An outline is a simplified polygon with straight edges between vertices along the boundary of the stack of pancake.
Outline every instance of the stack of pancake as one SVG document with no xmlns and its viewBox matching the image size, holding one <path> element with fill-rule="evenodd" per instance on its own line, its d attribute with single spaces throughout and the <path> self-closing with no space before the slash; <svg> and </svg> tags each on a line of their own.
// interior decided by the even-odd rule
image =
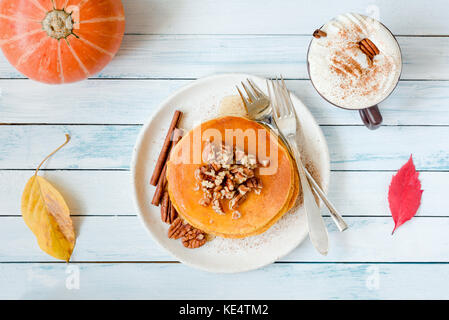
<svg viewBox="0 0 449 320">
<path fill-rule="evenodd" d="M 295 163 L 284 144 L 264 126 L 260 124 L 242 117 L 224 116 L 203 123 L 186 134 L 174 148 L 167 164 L 167 177 L 169 197 L 181 217 L 193 226 L 209 234 L 227 238 L 243 238 L 263 233 L 282 217 L 285 213 L 295 205 L 300 189 L 299 179 Z M 225 144 L 226 130 L 232 130 L 237 142 L 248 130 L 254 130 L 258 148 L 260 143 L 265 143 L 265 154 L 271 165 L 276 165 L 270 174 L 261 174 L 262 167 L 255 171 L 263 186 L 260 194 L 250 193 L 237 209 L 241 215 L 238 219 L 233 218 L 232 212 L 228 207 L 227 203 L 223 207 L 225 214 L 218 214 L 210 207 L 205 207 L 199 204 L 203 196 L 201 188 L 196 187 L 198 183 L 195 177 L 195 172 L 204 162 L 196 163 L 194 154 L 202 151 L 206 144 L 205 135 L 213 131 L 209 129 L 213 129 L 221 134 L 222 139 L 221 143 Z M 243 146 L 246 153 L 250 153 L 247 143 Z"/>
</svg>

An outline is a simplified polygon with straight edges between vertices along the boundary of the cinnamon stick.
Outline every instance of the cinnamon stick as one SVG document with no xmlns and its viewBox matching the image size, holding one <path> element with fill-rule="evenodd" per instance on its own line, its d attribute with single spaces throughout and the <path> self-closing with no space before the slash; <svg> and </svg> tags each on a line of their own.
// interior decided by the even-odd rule
<svg viewBox="0 0 449 320">
<path fill-rule="evenodd" d="M 158 184 L 157 184 L 155 192 L 151 203 L 156 206 L 159 206 L 160 202 L 165 190 L 166 182 L 166 166 L 165 164 L 162 170 Z"/>
<path fill-rule="evenodd" d="M 172 141 L 173 132 L 177 125 L 182 115 L 182 111 L 176 110 L 170 125 L 160 154 L 156 163 L 156 166 L 150 181 L 150 185 L 156 186 L 158 183 L 165 163 L 169 152 Z"/>
<path fill-rule="evenodd" d="M 161 204 L 161 220 L 164 222 L 168 223 L 170 211 L 170 202 L 168 192 L 164 192 L 164 193 Z"/>
<path fill-rule="evenodd" d="M 165 190 L 166 184 L 166 161 L 165 161 L 158 183 L 151 203 L 156 206 L 159 206 L 160 203 Z M 183 135 L 183 130 L 176 128 L 173 131 L 173 142 L 170 146 L 169 149 L 168 154 L 170 154 L 172 147 L 178 143 L 182 137 Z M 166 160 L 167 160 L 169 155 L 167 155 Z"/>
</svg>

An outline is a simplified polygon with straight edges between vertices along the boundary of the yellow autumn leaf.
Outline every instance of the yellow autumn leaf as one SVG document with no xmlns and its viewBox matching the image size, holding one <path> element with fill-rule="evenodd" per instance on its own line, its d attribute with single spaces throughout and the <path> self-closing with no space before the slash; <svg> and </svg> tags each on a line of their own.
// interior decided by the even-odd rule
<svg viewBox="0 0 449 320">
<path fill-rule="evenodd" d="M 40 168 L 47 159 L 69 142 L 69 135 L 66 135 L 66 142 L 43 160 L 36 170 L 35 174 L 29 179 L 25 187 L 22 197 L 21 209 L 23 218 L 25 222 L 35 235 L 38 243 L 41 249 L 48 254 L 58 259 L 69 261 L 75 245 L 75 233 L 70 215 L 70 211 L 64 199 L 57 189 L 50 184 L 46 179 L 37 175 Z"/>
</svg>

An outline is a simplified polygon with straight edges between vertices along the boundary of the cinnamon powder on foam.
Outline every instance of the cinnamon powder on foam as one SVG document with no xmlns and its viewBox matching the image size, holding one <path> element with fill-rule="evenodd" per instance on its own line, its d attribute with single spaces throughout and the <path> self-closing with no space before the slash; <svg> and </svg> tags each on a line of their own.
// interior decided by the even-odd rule
<svg viewBox="0 0 449 320">
<path fill-rule="evenodd" d="M 380 76 L 387 76 L 392 68 L 391 62 L 387 61 L 382 66 L 376 63 L 375 59 L 372 61 L 369 57 L 365 56 L 368 67 L 364 67 L 358 62 L 354 58 L 360 51 L 358 43 L 362 39 L 353 42 L 349 42 L 349 36 L 350 36 L 346 30 L 340 30 L 339 34 L 342 39 L 348 40 L 348 44 L 342 49 L 334 52 L 330 59 L 332 63 L 330 67 L 341 79 L 340 87 L 346 91 L 340 98 L 344 99 L 356 93 L 353 91 L 356 91 L 363 96 L 367 96 L 376 92 L 381 88 L 376 78 Z M 362 31 L 358 26 L 354 26 L 353 31 L 360 34 Z M 351 89 L 353 88 L 357 88 L 357 90 Z"/>
</svg>

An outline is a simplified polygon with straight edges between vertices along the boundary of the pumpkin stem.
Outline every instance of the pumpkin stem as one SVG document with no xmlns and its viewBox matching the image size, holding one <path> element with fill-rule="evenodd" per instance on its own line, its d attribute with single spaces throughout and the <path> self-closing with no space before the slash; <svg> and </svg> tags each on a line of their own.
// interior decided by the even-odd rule
<svg viewBox="0 0 449 320">
<path fill-rule="evenodd" d="M 49 36 L 58 40 L 62 38 L 65 38 L 72 34 L 74 22 L 70 14 L 63 10 L 58 10 L 54 9 L 54 10 L 48 12 L 45 17 L 42 23 L 43 30 L 47 32 L 48 36 Z"/>
<path fill-rule="evenodd" d="M 40 163 L 35 172 L 34 176 L 36 176 L 41 166 L 53 155 L 67 144 L 70 140 L 70 136 L 67 134 L 65 134 L 66 138 L 66 141 L 60 146 L 56 149 L 50 154 Z"/>
</svg>

